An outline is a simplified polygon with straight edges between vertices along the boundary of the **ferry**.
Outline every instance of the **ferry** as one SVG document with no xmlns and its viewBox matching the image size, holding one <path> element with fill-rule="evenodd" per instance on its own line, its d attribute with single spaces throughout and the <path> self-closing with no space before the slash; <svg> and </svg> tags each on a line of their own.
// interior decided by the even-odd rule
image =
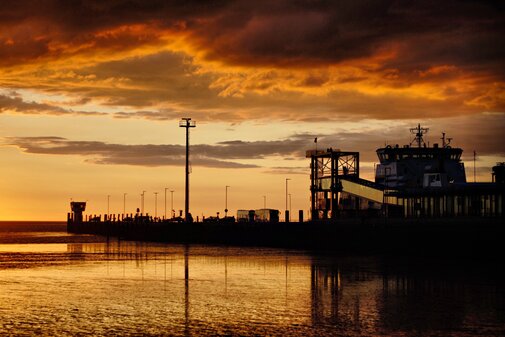
<svg viewBox="0 0 505 337">
<path fill-rule="evenodd" d="M 419 125 L 409 130 L 414 136 L 409 144 L 380 147 L 376 151 L 379 162 L 375 168 L 375 180 L 371 181 L 360 178 L 359 152 L 342 151 L 331 148 L 324 150 L 308 150 L 305 156 L 311 159 L 311 220 L 340 219 L 344 217 L 366 216 L 385 217 L 402 217 L 406 218 L 419 217 L 502 216 L 505 208 L 503 166 L 500 162 L 493 169 L 493 182 L 467 182 L 464 164 L 461 159 L 463 149 L 451 146 L 452 139 L 442 133 L 441 144 L 435 143 L 431 146 L 424 141 L 424 136 L 430 130 Z"/>
</svg>

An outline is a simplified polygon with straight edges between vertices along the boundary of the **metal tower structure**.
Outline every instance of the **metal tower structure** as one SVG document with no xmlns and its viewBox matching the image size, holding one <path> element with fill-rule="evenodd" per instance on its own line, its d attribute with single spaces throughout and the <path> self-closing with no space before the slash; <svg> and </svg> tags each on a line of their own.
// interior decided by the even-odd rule
<svg viewBox="0 0 505 337">
<path fill-rule="evenodd" d="M 186 128 L 186 152 L 185 175 L 185 222 L 189 221 L 188 214 L 189 216 L 189 172 L 190 174 L 189 167 L 189 128 L 196 127 L 196 123 L 189 118 L 182 118 L 179 123 L 179 127 L 182 127 Z"/>
<path fill-rule="evenodd" d="M 306 157 L 311 159 L 311 184 L 310 188 L 311 192 L 311 215 L 313 220 L 320 219 L 320 211 L 323 219 L 327 219 L 329 212 L 334 220 L 338 215 L 338 195 L 342 190 L 341 178 L 352 179 L 359 178 L 359 152 L 346 152 L 330 148 L 325 151 L 321 150 L 310 150 L 306 152 Z"/>
</svg>

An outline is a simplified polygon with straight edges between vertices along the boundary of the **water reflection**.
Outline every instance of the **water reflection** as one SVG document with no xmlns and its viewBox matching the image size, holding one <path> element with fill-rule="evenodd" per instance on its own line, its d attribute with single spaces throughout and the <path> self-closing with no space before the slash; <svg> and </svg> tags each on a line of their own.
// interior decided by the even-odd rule
<svg viewBox="0 0 505 337">
<path fill-rule="evenodd" d="M 43 335 L 107 335 L 111 334 L 192 335 L 411 335 L 501 335 L 504 331 L 505 314 L 502 266 L 498 264 L 473 264 L 469 261 L 411 260 L 380 257 L 335 257 L 288 250 L 153 244 L 111 240 L 104 242 L 62 244 L 51 252 L 41 250 L 35 245 L 26 245 L 21 253 L 11 251 L 4 245 L 0 247 L 0 311 L 2 315 L 0 334 L 18 334 L 38 332 Z"/>
<path fill-rule="evenodd" d="M 455 260 L 429 261 L 417 260 L 406 266 L 403 261 L 392 263 L 385 263 L 382 267 L 382 289 L 378 303 L 381 321 L 381 325 L 387 329 L 403 331 L 416 331 L 424 334 L 433 331 L 457 331 L 462 335 L 471 335 L 475 333 L 483 335 L 502 335 L 505 331 L 504 272 L 503 265 L 499 263 L 493 263 Z M 490 322 L 481 326 L 478 322 Z"/>
<path fill-rule="evenodd" d="M 189 246 L 185 244 L 184 249 L 184 253 L 185 275 L 185 331 L 185 335 L 189 335 Z"/>
</svg>

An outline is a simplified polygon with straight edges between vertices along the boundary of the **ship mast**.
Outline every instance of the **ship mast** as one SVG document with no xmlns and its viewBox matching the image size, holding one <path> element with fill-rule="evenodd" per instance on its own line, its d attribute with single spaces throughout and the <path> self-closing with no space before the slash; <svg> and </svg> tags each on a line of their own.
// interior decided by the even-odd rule
<svg viewBox="0 0 505 337">
<path fill-rule="evenodd" d="M 411 144 L 417 143 L 417 145 L 420 149 L 422 146 L 426 146 L 426 145 L 423 139 L 423 135 L 427 133 L 429 130 L 429 128 L 422 128 L 419 123 L 418 126 L 416 128 L 412 128 L 411 127 L 410 132 L 415 135 L 414 138 L 410 143 L 411 147 L 413 145 Z"/>
</svg>

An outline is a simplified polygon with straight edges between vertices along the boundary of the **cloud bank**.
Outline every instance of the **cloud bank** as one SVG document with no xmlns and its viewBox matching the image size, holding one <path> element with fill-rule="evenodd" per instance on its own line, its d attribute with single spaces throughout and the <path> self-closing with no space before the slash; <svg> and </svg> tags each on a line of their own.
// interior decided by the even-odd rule
<svg viewBox="0 0 505 337">
<path fill-rule="evenodd" d="M 254 119 L 269 119 L 301 121 L 356 119 L 414 119 L 423 117 L 436 118 L 505 111 L 505 105 L 504 36 L 505 6 L 499 2 L 467 1 L 405 1 L 375 0 L 354 2 L 302 1 L 216 1 L 210 2 L 188 1 L 84 0 L 77 2 L 57 0 L 20 0 L 0 8 L 0 86 L 9 89 L 31 89 L 39 93 L 63 95 L 73 102 L 84 102 L 71 108 L 68 102 L 33 102 L 46 107 L 18 103 L 15 112 L 56 114 L 71 110 L 104 112 L 113 107 L 117 118 L 174 119 L 183 114 L 191 114 L 200 120 L 237 122 Z M 0 109 L 14 105 L 3 98 Z M 21 97 L 24 102 L 31 103 L 30 97 Z"/>
<path fill-rule="evenodd" d="M 305 161 L 305 150 L 314 149 L 314 138 L 318 137 L 318 149 L 331 148 L 346 151 L 358 151 L 362 162 L 377 162 L 375 150 L 388 144 L 402 146 L 411 142 L 407 123 L 404 128 L 397 126 L 374 128 L 363 131 L 348 131 L 342 130 L 325 134 L 309 133 L 293 134 L 285 139 L 249 141 L 236 140 L 219 142 L 215 144 L 195 144 L 191 146 L 191 161 L 194 166 L 221 168 L 248 168 L 261 167 L 260 159 L 272 159 L 279 163 L 287 163 L 291 160 L 296 160 L 292 166 L 279 164 L 268 167 L 270 173 L 300 173 L 304 170 L 300 165 L 300 161 Z M 148 166 L 181 166 L 185 164 L 185 146 L 176 144 L 146 144 L 142 145 L 116 144 L 99 141 L 80 141 L 50 136 L 52 137 L 4 137 L 3 146 L 15 146 L 25 153 L 51 155 L 76 155 L 84 157 L 87 162 L 97 164 Z M 453 146 L 462 148 L 469 157 L 474 149 L 482 156 L 505 156 L 505 145 L 494 137 L 505 129 L 505 117 L 501 114 L 485 114 L 478 117 L 477 124 L 485 127 L 479 128 L 473 127 L 469 118 L 451 118 L 433 120 L 429 125 L 430 131 L 424 139 L 431 144 L 440 143 L 441 132 L 448 130 L 447 137 L 453 138 Z"/>
</svg>

